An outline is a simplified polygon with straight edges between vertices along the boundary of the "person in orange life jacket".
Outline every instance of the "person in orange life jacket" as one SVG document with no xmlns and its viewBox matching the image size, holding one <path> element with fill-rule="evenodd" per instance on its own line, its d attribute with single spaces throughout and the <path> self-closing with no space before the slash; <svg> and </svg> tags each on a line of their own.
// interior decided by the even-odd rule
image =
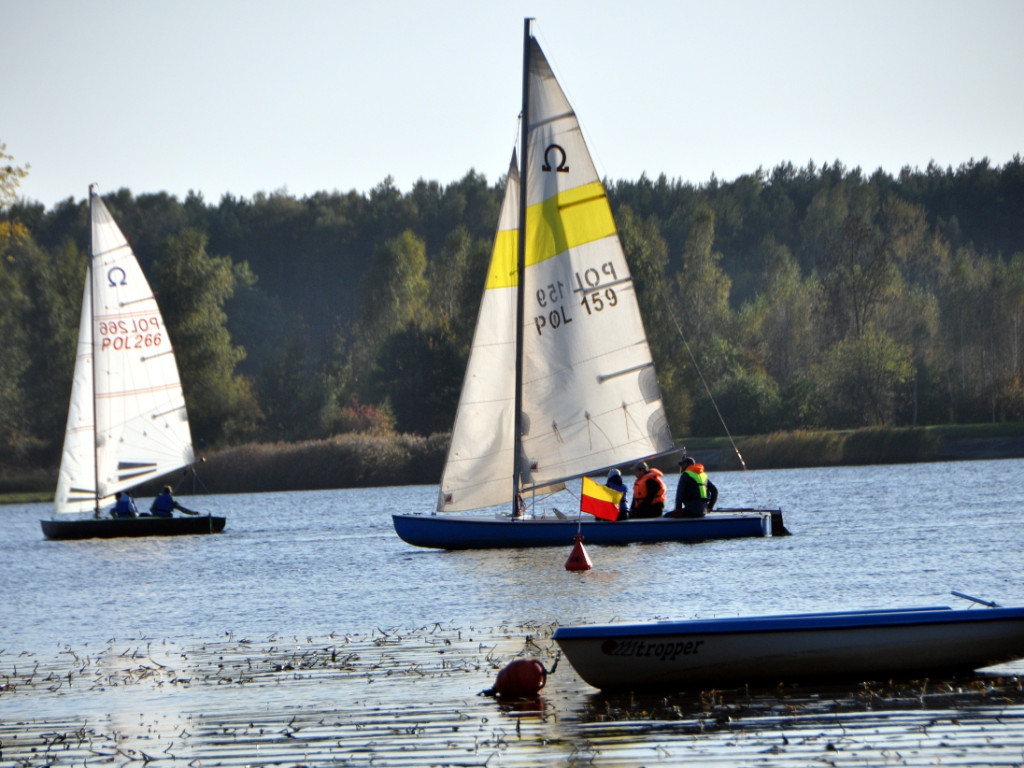
<svg viewBox="0 0 1024 768">
<path fill-rule="evenodd" d="M 160 493 L 154 500 L 149 511 L 155 516 L 164 517 L 173 517 L 173 510 L 177 509 L 187 514 L 195 515 L 200 513 L 185 508 L 173 499 L 171 486 L 165 485 Z"/>
<path fill-rule="evenodd" d="M 618 492 L 622 493 L 619 503 L 619 514 L 617 520 L 620 521 L 628 519 L 629 507 L 628 500 L 628 489 L 624 482 L 618 469 L 609 470 L 606 486 Z"/>
<path fill-rule="evenodd" d="M 138 513 L 136 505 L 133 499 L 129 493 L 119 491 L 115 493 L 115 505 L 111 512 L 111 517 L 118 518 L 125 518 L 138 517 Z"/>
<path fill-rule="evenodd" d="M 676 492 L 674 508 L 665 516 L 674 517 L 686 517 L 690 518 L 703 517 L 713 509 L 718 497 L 718 490 L 706 475 L 703 465 L 696 462 L 692 457 L 685 456 L 679 461 L 680 471 L 680 477 Z"/>
<path fill-rule="evenodd" d="M 633 499 L 629 513 L 629 519 L 662 517 L 667 494 L 667 488 L 662 478 L 663 473 L 656 468 L 650 468 L 646 462 L 640 462 L 633 467 L 633 473 L 636 477 L 633 490 Z"/>
</svg>

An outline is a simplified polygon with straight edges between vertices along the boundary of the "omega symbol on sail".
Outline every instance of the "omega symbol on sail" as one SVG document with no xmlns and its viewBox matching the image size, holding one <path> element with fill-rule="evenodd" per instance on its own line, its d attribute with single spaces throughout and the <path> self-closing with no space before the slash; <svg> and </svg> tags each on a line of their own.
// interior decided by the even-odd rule
<svg viewBox="0 0 1024 768">
<path fill-rule="evenodd" d="M 552 170 L 552 154 L 558 159 L 558 163 L 554 167 L 555 172 L 568 173 L 570 168 L 566 165 L 567 155 L 563 147 L 557 144 L 551 144 L 545 149 L 544 156 L 544 163 L 542 166 L 542 171 L 549 172 Z"/>
<path fill-rule="evenodd" d="M 107 275 L 109 284 L 112 288 L 119 284 L 122 285 L 127 285 L 126 274 L 124 269 L 118 266 L 115 266 L 109 269 Z M 117 273 L 120 273 L 120 280 L 117 279 Z"/>
</svg>

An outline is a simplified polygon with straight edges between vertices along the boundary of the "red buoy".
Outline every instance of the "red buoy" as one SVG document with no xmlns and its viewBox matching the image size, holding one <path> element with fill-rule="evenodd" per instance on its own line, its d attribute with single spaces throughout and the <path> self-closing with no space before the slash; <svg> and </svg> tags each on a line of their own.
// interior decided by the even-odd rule
<svg viewBox="0 0 1024 768">
<path fill-rule="evenodd" d="M 574 537 L 575 544 L 572 551 L 565 565 L 566 570 L 571 571 L 582 571 L 592 569 L 592 563 L 583 545 L 583 536 L 577 533 Z"/>
<path fill-rule="evenodd" d="M 511 697 L 531 697 L 536 696 L 546 683 L 547 671 L 541 662 L 531 659 L 521 659 L 512 662 L 499 671 L 495 684 L 491 691 L 498 696 Z"/>
</svg>

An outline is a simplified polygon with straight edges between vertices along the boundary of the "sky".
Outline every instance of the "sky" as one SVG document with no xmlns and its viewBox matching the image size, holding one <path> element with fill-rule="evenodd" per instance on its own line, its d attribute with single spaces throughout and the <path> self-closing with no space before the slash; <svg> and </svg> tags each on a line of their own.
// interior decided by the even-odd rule
<svg viewBox="0 0 1024 768">
<path fill-rule="evenodd" d="M 897 174 L 902 168 L 953 167 L 984 158 L 999 166 L 1024 153 L 1024 0 L 531 0 L 368 0 L 88 0 L 0 0 L 0 142 L 18 166 L 30 165 L 19 195 L 49 207 L 68 198 L 84 199 L 91 182 L 103 192 L 201 194 L 206 202 L 282 191 L 300 198 L 323 191 L 368 192 L 389 177 L 405 193 L 420 179 L 449 185 L 474 170 L 494 183 L 506 170 L 518 134 L 524 17 L 535 17 L 534 32 L 577 113 L 600 175 L 612 180 L 660 176 L 700 185 L 715 177 L 724 181 L 789 162 L 799 167 L 839 162 L 848 168 Z"/>
</svg>

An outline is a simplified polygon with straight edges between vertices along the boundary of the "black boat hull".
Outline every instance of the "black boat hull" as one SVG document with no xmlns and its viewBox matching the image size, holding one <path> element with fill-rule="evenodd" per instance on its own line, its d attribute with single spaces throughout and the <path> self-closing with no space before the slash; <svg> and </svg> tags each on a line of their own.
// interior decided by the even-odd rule
<svg viewBox="0 0 1024 768">
<path fill-rule="evenodd" d="M 49 520 L 41 520 L 42 531 L 47 538 L 57 540 L 154 536 L 190 535 L 220 533 L 225 529 L 226 518 L 217 516 L 203 515 L 201 516 L 175 517 L 141 516 L 136 518 Z"/>
</svg>

